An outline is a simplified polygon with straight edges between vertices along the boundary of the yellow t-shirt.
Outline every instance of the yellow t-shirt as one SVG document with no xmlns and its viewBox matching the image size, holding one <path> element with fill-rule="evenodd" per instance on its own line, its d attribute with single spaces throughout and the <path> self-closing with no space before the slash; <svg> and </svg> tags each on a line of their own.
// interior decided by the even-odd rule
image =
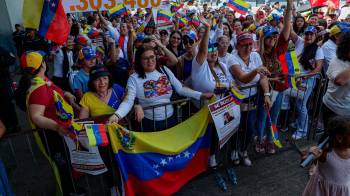
<svg viewBox="0 0 350 196">
<path fill-rule="evenodd" d="M 103 115 L 112 114 L 115 112 L 115 109 L 111 107 L 102 101 L 91 92 L 88 92 L 84 94 L 80 102 L 80 105 L 84 108 L 88 109 L 90 114 L 90 117 L 94 117 Z"/>
</svg>

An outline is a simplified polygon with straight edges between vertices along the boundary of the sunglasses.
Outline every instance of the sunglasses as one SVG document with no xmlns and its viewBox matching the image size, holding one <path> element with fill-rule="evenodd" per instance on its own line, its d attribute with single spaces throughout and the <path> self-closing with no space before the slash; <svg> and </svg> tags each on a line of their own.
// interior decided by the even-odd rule
<svg viewBox="0 0 350 196">
<path fill-rule="evenodd" d="M 192 45 L 194 44 L 194 40 L 188 39 L 184 39 L 183 42 L 184 46 L 185 45 L 189 44 Z"/>
<path fill-rule="evenodd" d="M 210 47 L 212 48 L 208 48 L 208 53 L 211 53 L 217 51 L 217 47 Z"/>
<path fill-rule="evenodd" d="M 160 33 L 161 36 L 167 36 L 168 34 L 164 32 Z"/>
</svg>

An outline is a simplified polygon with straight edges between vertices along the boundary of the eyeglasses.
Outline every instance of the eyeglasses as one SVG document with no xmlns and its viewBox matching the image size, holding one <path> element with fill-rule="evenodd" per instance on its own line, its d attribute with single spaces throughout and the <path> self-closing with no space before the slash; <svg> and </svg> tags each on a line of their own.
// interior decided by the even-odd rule
<svg viewBox="0 0 350 196">
<path fill-rule="evenodd" d="M 192 45 L 194 44 L 194 40 L 188 39 L 184 39 L 183 42 L 184 46 L 185 45 L 189 44 Z"/>
<path fill-rule="evenodd" d="M 146 61 L 155 60 L 156 56 L 152 55 L 148 57 L 143 57 L 142 60 Z"/>
</svg>

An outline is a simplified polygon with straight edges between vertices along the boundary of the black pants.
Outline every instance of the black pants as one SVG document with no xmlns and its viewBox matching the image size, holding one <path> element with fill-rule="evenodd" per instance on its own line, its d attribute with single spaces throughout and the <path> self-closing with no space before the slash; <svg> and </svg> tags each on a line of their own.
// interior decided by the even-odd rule
<svg viewBox="0 0 350 196">
<path fill-rule="evenodd" d="M 74 183 L 72 178 L 71 177 L 71 171 L 69 153 L 68 149 L 65 147 L 63 138 L 56 132 L 48 130 L 39 130 L 38 132 L 39 134 L 46 151 L 51 158 L 55 163 L 58 169 L 58 171 L 60 175 L 61 183 L 63 191 L 63 195 L 69 195 L 69 193 L 74 193 L 73 183 Z"/>
<path fill-rule="evenodd" d="M 10 130 L 18 125 L 18 121 L 15 109 L 15 107 L 12 101 L 13 95 L 13 91 L 11 87 L 12 83 L 12 81 L 9 73 L 1 73 L 0 76 L 0 118 L 3 122 L 5 126 L 8 130 Z"/>
</svg>

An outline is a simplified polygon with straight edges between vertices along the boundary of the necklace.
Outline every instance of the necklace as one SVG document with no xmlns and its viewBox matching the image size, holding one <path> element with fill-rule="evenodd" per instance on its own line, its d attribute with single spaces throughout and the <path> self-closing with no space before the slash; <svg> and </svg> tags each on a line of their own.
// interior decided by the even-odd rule
<svg viewBox="0 0 350 196">
<path fill-rule="evenodd" d="M 95 94 L 96 94 L 99 99 L 104 100 L 109 94 L 110 89 L 108 89 L 106 93 L 102 93 L 102 95 L 100 92 L 100 94 L 96 92 Z"/>
</svg>

